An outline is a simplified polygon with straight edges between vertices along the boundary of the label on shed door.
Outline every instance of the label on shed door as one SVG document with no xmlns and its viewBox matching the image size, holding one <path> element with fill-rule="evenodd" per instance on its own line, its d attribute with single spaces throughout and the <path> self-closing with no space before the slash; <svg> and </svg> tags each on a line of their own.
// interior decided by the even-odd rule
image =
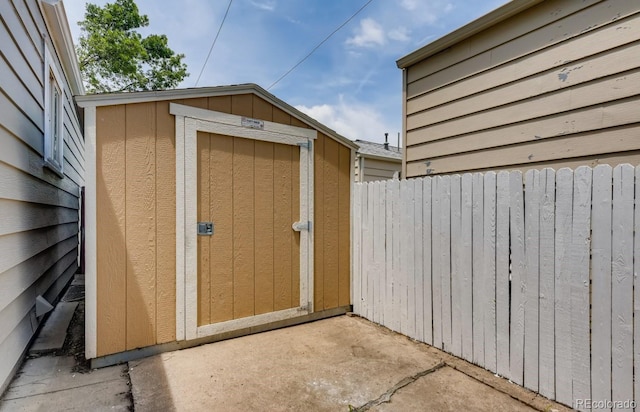
<svg viewBox="0 0 640 412">
<path fill-rule="evenodd" d="M 256 119 L 244 117 L 242 117 L 241 120 L 241 124 L 244 128 L 245 127 L 262 130 L 264 129 L 264 121 L 263 121 Z"/>
</svg>

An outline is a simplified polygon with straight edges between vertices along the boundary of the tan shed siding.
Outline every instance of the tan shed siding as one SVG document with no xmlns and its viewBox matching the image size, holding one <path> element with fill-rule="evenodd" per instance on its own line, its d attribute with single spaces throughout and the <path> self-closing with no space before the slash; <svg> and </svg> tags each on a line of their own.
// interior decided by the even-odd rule
<svg viewBox="0 0 640 412">
<path fill-rule="evenodd" d="M 175 340 L 175 118 L 169 114 L 169 101 L 96 107 L 97 135 L 97 240 L 97 357 L 126 350 Z M 316 151 L 314 173 L 316 177 L 315 207 L 315 311 L 349 305 L 349 253 L 350 149 L 319 133 L 315 146 Z M 252 94 L 175 100 L 175 103 L 302 127 L 309 127 L 280 109 Z M 234 291 L 225 289 L 229 282 L 218 285 L 207 285 L 210 304 L 207 313 L 200 313 L 201 319 L 208 317 L 213 322 L 227 320 L 271 305 L 270 299 L 252 285 L 247 285 L 253 292 L 251 302 L 236 295 L 237 305 L 224 304 L 224 299 L 234 299 Z M 277 308 L 288 306 L 299 301 L 299 281 L 274 278 L 273 306 Z M 289 258 L 274 256 L 274 265 L 287 265 L 290 260 L 291 271 L 299 271 L 299 235 L 295 234 L 298 248 L 291 248 Z M 233 257 L 211 256 L 209 263 L 213 269 L 228 263 Z M 235 193 L 216 187 L 208 190 L 220 190 L 229 204 L 240 201 Z M 292 206 L 291 219 L 286 224 L 288 232 L 299 216 Z M 299 165 L 299 153 L 293 149 L 294 165 Z M 247 184 L 255 184 L 256 175 L 251 172 Z M 209 161 L 210 173 L 226 173 L 212 168 L 216 166 Z M 325 144 L 330 152 L 330 159 L 323 159 Z M 275 222 L 274 230 L 286 227 L 284 222 Z M 299 198 L 299 188 L 293 187 L 292 198 Z M 261 278 L 259 287 L 269 289 L 270 285 Z M 334 203 L 326 211 L 323 207 L 330 198 Z M 233 307 L 233 313 L 226 313 L 222 309 Z M 325 183 L 331 189 L 324 192 Z M 274 195 L 274 203 L 280 200 Z"/>
<path fill-rule="evenodd" d="M 541 3 L 414 65 L 407 68 L 407 134 L 407 176 L 411 177 L 434 173 L 449 173 L 506 167 L 521 169 L 543 164 L 560 166 L 595 162 L 632 161 L 640 145 L 638 137 L 640 82 L 640 6 L 637 2 L 605 1 L 563 1 Z"/>
<path fill-rule="evenodd" d="M 337 142 L 319 132 L 315 145 L 315 166 L 314 171 L 315 187 L 314 218 L 315 222 L 314 229 L 314 260 L 314 310 L 320 311 L 350 304 L 349 300 L 350 292 L 349 286 L 350 272 L 349 263 L 350 243 L 350 235 L 349 224 L 345 225 L 350 216 L 350 149 L 337 143 Z"/>
<path fill-rule="evenodd" d="M 77 270 L 78 256 L 79 187 L 84 184 L 84 143 L 67 79 L 59 79 L 64 90 L 64 179 L 43 167 L 44 139 L 44 40 L 42 36 L 47 30 L 36 0 L 0 1 L 0 113 L 0 248 L 0 354 L 0 393 L 4 390 L 41 321 L 35 317 L 35 298 L 40 294 L 51 302 L 56 302 L 62 289 Z M 55 56 L 53 46 L 49 43 L 50 49 Z M 59 72 L 64 73 L 56 60 Z"/>
</svg>

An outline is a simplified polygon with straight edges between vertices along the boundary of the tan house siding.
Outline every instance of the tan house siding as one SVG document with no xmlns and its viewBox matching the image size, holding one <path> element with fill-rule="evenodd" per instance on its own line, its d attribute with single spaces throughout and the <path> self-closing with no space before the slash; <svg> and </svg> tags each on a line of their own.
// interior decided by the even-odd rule
<svg viewBox="0 0 640 412">
<path fill-rule="evenodd" d="M 406 177 L 492 169 L 518 169 L 624 163 L 638 164 L 640 157 L 640 112 L 637 108 L 640 100 L 640 3 L 624 1 L 585 1 L 559 0 L 538 3 L 525 10 L 419 61 L 406 65 Z"/>
<path fill-rule="evenodd" d="M 84 174 L 84 142 L 69 83 L 66 78 L 59 79 L 63 90 L 64 112 L 64 176 L 60 177 L 44 167 L 44 78 L 45 43 L 53 56 L 58 72 L 65 73 L 50 35 L 42 36 L 49 31 L 37 0 L 0 1 L 0 251 L 0 354 L 0 393 L 4 390 L 42 320 L 35 315 L 35 299 L 39 295 L 53 303 L 78 267 L 79 196 Z"/>
<path fill-rule="evenodd" d="M 174 103 L 301 127 L 309 126 L 270 103 L 252 94 L 231 95 L 101 106 L 96 108 L 97 254 L 97 357 L 145 346 L 174 341 L 176 337 L 176 212 L 175 117 L 169 114 L 169 103 Z M 315 145 L 315 251 L 315 311 L 349 305 L 350 250 L 349 239 L 351 150 L 319 132 Z M 291 299 L 298 299 L 299 285 L 294 283 L 291 287 Z M 292 255 L 293 271 L 300 260 Z"/>
</svg>

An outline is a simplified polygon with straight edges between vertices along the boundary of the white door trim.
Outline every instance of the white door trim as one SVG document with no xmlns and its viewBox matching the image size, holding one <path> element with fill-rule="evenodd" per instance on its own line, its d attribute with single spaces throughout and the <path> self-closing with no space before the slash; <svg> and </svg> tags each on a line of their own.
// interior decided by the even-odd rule
<svg viewBox="0 0 640 412">
<path fill-rule="evenodd" d="M 313 141 L 317 136 L 316 130 L 259 120 L 172 103 L 169 112 L 176 117 L 176 318 L 176 340 L 189 340 L 313 313 L 313 174 L 314 156 Z M 308 221 L 307 230 L 300 230 L 300 306 L 295 308 L 203 326 L 197 325 L 197 269 L 198 265 L 197 246 L 197 135 L 198 131 L 300 146 L 300 222 L 295 222 L 294 226 L 303 226 Z"/>
</svg>

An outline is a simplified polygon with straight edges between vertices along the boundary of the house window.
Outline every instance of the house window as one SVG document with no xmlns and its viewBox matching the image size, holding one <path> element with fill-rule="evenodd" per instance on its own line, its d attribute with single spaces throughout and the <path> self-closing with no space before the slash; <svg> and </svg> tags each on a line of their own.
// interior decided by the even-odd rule
<svg viewBox="0 0 640 412">
<path fill-rule="evenodd" d="M 48 47 L 45 45 L 45 103 L 44 160 L 45 166 L 52 170 L 61 177 L 63 177 L 63 149 L 64 145 L 63 130 L 63 90 L 60 82 L 61 78 Z"/>
</svg>

